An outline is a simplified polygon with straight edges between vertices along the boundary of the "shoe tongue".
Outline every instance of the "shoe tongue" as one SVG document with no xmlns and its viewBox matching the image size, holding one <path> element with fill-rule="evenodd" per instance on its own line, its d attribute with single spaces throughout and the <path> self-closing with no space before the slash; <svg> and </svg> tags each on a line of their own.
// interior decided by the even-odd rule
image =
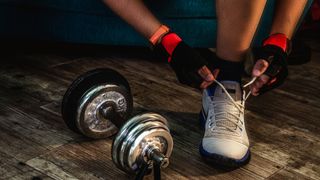
<svg viewBox="0 0 320 180">
<path fill-rule="evenodd" d="M 242 99 L 241 92 L 240 83 L 233 81 L 221 81 L 220 83 L 223 85 L 230 95 L 235 101 L 238 101 Z M 216 88 L 214 96 L 217 99 L 224 99 L 228 98 L 227 94 L 224 91 L 219 85 L 216 85 Z"/>
</svg>

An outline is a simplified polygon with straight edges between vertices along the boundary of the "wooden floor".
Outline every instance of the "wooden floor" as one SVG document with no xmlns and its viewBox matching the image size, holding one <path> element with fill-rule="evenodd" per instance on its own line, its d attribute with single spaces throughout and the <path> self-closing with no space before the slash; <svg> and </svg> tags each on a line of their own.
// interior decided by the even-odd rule
<svg viewBox="0 0 320 180">
<path fill-rule="evenodd" d="M 69 130 L 63 122 L 60 113 L 60 105 L 64 92 L 73 79 L 80 74 L 92 69 L 100 67 L 111 67 L 126 76 L 132 87 L 135 105 L 135 112 L 143 110 L 158 112 L 168 118 L 175 144 L 170 166 L 163 171 L 163 178 L 169 179 L 320 179 L 320 43 L 310 40 L 313 50 L 312 61 L 306 65 L 290 67 L 291 74 L 285 84 L 279 89 L 260 97 L 252 97 L 247 101 L 246 120 L 248 132 L 251 144 L 252 160 L 248 165 L 232 171 L 220 170 L 204 163 L 198 152 L 198 146 L 203 134 L 198 122 L 198 115 L 201 105 L 200 99 L 201 95 L 198 91 L 185 87 L 180 86 L 176 81 L 172 71 L 168 66 L 145 55 L 146 49 L 137 49 L 137 53 L 120 54 L 129 48 L 107 49 L 105 53 L 53 52 L 9 54 L 1 58 L 0 79 L 0 179 L 128 179 L 132 178 L 116 168 L 111 159 L 110 154 L 112 139 L 98 140 L 87 139 Z"/>
</svg>

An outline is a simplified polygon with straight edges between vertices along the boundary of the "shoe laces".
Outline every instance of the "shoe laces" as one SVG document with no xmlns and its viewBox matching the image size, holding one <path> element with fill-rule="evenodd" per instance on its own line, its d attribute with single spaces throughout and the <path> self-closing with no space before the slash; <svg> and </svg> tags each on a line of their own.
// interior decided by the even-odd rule
<svg viewBox="0 0 320 180">
<path fill-rule="evenodd" d="M 251 85 L 256 79 L 256 77 L 253 78 L 241 88 L 243 89 L 242 99 L 239 103 L 235 100 L 233 98 L 224 86 L 223 84 L 216 80 L 214 80 L 217 85 L 219 85 L 224 92 L 226 94 L 230 101 L 220 100 L 215 100 L 215 102 L 213 105 L 214 113 L 216 114 L 212 115 L 212 113 L 209 118 L 210 122 L 209 127 L 212 132 L 220 132 L 220 130 L 226 130 L 234 134 L 236 131 L 238 127 L 242 132 L 244 123 L 241 119 L 241 114 L 244 114 L 245 101 L 248 99 L 251 94 L 251 91 L 245 92 L 245 88 Z M 212 118 L 214 115 L 216 124 L 217 125 L 213 126 Z M 227 112 L 225 112 L 225 107 L 230 110 Z M 241 124 L 238 123 L 240 122 Z"/>
</svg>

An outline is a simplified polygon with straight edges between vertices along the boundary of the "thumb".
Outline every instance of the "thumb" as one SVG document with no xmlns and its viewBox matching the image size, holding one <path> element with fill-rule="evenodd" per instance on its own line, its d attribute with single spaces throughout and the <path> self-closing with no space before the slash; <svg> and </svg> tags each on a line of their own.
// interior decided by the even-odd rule
<svg viewBox="0 0 320 180">
<path fill-rule="evenodd" d="M 216 69 L 213 71 L 213 75 L 215 79 L 217 78 L 220 71 L 220 69 Z"/>
<path fill-rule="evenodd" d="M 199 75 L 204 79 L 204 80 L 209 82 L 214 81 L 215 77 L 212 73 L 208 68 L 207 66 L 204 66 L 198 70 Z"/>
<path fill-rule="evenodd" d="M 259 60 L 258 60 L 254 66 L 253 70 L 252 71 L 252 76 L 254 77 L 258 77 L 260 76 L 265 72 L 269 65 L 267 61 L 262 59 L 261 59 Z"/>
</svg>

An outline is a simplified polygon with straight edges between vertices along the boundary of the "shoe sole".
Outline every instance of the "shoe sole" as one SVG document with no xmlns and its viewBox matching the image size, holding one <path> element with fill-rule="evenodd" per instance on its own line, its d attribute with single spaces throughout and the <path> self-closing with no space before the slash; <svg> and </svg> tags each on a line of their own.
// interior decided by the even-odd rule
<svg viewBox="0 0 320 180">
<path fill-rule="evenodd" d="M 248 164 L 251 158 L 251 153 L 249 149 L 242 159 L 235 159 L 226 157 L 218 154 L 212 153 L 210 153 L 203 149 L 202 142 L 201 143 L 199 147 L 199 152 L 203 159 L 208 163 L 212 165 L 216 166 L 220 168 L 236 168 Z M 206 118 L 204 113 L 202 109 L 199 115 L 200 124 L 203 129 L 205 129 Z"/>
<path fill-rule="evenodd" d="M 205 161 L 210 164 L 222 169 L 231 168 L 237 168 L 245 165 L 249 163 L 251 158 L 251 153 L 249 149 L 242 159 L 235 159 L 226 157 L 218 154 L 210 153 L 204 150 L 201 142 L 199 149 L 200 154 Z"/>
</svg>

